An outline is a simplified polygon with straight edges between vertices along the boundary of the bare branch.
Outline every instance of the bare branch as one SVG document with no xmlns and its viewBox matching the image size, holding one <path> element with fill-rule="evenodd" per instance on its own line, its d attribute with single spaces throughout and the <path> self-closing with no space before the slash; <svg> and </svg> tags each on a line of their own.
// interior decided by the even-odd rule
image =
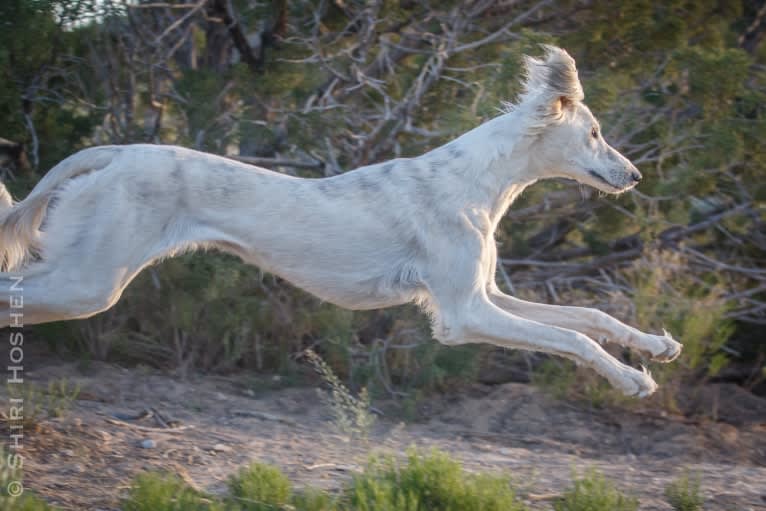
<svg viewBox="0 0 766 511">
<path fill-rule="evenodd" d="M 37 170 L 39 166 L 39 141 L 35 127 L 31 116 L 29 112 L 24 112 L 25 125 L 29 133 L 32 140 L 31 156 L 32 158 L 32 167 Z"/>
<path fill-rule="evenodd" d="M 200 0 L 192 6 L 190 10 L 170 25 L 154 40 L 154 44 L 157 45 L 168 35 L 190 18 L 200 10 L 207 4 L 208 0 Z"/>
</svg>

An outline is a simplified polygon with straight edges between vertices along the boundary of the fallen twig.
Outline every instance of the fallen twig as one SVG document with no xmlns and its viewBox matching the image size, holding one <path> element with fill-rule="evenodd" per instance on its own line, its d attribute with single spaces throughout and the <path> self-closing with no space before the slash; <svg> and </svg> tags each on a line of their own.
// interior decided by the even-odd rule
<svg viewBox="0 0 766 511">
<path fill-rule="evenodd" d="M 288 418 L 270 414 L 263 412 L 244 410 L 231 410 L 229 414 L 236 416 L 256 418 L 258 419 L 265 420 L 280 422 L 292 426 L 298 426 L 297 422 L 293 420 Z"/>
<path fill-rule="evenodd" d="M 134 424 L 117 419 L 107 417 L 103 417 L 105 421 L 111 424 L 117 425 L 124 426 L 131 428 L 142 431 L 166 433 L 175 433 L 183 431 L 188 429 L 192 429 L 194 427 L 191 425 L 179 426 L 171 428 L 153 427 L 142 426 Z"/>
</svg>

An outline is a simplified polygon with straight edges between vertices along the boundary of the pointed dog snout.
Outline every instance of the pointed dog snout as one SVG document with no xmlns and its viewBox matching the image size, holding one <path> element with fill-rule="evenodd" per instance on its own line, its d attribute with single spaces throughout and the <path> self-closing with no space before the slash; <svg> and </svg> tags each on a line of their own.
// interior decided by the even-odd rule
<svg viewBox="0 0 766 511">
<path fill-rule="evenodd" d="M 623 186 L 634 186 L 642 180 L 642 174 L 630 160 L 624 156 L 618 151 L 612 147 L 608 146 L 607 158 L 612 162 L 612 165 L 607 165 L 610 167 L 610 171 L 615 178 L 623 183 Z"/>
</svg>

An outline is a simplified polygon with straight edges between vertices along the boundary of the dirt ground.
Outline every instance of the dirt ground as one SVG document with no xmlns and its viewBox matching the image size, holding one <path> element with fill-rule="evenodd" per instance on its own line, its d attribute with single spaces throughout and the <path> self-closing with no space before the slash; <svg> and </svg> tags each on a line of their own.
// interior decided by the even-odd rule
<svg viewBox="0 0 766 511">
<path fill-rule="evenodd" d="M 255 392 L 239 378 L 197 377 L 183 381 L 147 369 L 127 369 L 105 364 L 93 364 L 84 375 L 74 364 L 54 363 L 26 372 L 27 380 L 40 385 L 62 378 L 81 384 L 81 394 L 65 418 L 43 421 L 38 431 L 24 433 L 25 485 L 66 510 L 117 510 L 133 476 L 149 468 L 174 471 L 195 487 L 216 493 L 224 492 L 227 476 L 254 459 L 280 466 L 296 484 L 338 489 L 375 449 L 402 454 L 409 446 L 437 447 L 459 458 L 470 471 L 503 471 L 511 475 L 523 498 L 534 509 L 552 509 L 551 501 L 569 485 L 573 471 L 595 466 L 615 481 L 620 488 L 639 497 L 642 510 L 670 510 L 661 495 L 666 484 L 686 469 L 700 474 L 707 511 L 737 511 L 766 509 L 766 401 L 729 384 L 710 388 L 712 399 L 733 409 L 721 410 L 719 416 L 736 417 L 735 423 L 621 411 L 590 410 L 550 398 L 532 386 L 513 383 L 488 387 L 477 386 L 448 397 L 427 401 L 422 411 L 425 420 L 407 424 L 387 417 L 380 417 L 368 442 L 350 440 L 336 430 L 314 388 L 292 388 Z M 153 418 L 125 422 L 114 418 L 134 414 L 151 407 L 180 422 L 182 429 L 162 429 Z M 154 447 L 141 447 L 145 440 L 154 440 Z"/>
</svg>

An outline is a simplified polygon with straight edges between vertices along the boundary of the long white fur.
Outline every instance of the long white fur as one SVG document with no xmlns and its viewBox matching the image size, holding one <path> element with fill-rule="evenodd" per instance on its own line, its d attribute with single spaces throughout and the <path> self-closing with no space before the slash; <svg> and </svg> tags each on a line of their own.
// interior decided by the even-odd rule
<svg viewBox="0 0 766 511">
<path fill-rule="evenodd" d="M 0 198 L 0 260 L 1 264 L 0 327 L 11 323 L 9 294 L 16 275 L 23 276 L 24 322 L 28 324 L 91 316 L 112 306 L 135 275 L 152 262 L 185 251 L 207 246 L 230 252 L 330 302 L 351 309 L 371 309 L 412 302 L 420 303 L 432 318 L 434 337 L 446 345 L 474 342 L 553 353 L 593 368 L 628 395 L 646 396 L 657 388 L 649 373 L 626 366 L 604 351 L 597 341 L 608 340 L 646 353 L 663 362 L 675 358 L 682 347 L 668 335 L 646 334 L 596 310 L 525 302 L 502 293 L 495 282 L 497 255 L 493 234 L 506 210 L 523 189 L 538 180 L 558 176 L 569 177 L 609 193 L 620 193 L 634 186 L 640 176 L 634 166 L 601 138 L 597 123 L 585 104 L 574 60 L 562 49 L 547 47 L 543 60 L 528 59 L 525 92 L 507 112 L 421 157 L 391 160 L 325 179 L 301 179 L 179 147 L 150 145 L 106 146 L 82 150 L 53 168 L 23 202 L 12 205 Z"/>
</svg>

